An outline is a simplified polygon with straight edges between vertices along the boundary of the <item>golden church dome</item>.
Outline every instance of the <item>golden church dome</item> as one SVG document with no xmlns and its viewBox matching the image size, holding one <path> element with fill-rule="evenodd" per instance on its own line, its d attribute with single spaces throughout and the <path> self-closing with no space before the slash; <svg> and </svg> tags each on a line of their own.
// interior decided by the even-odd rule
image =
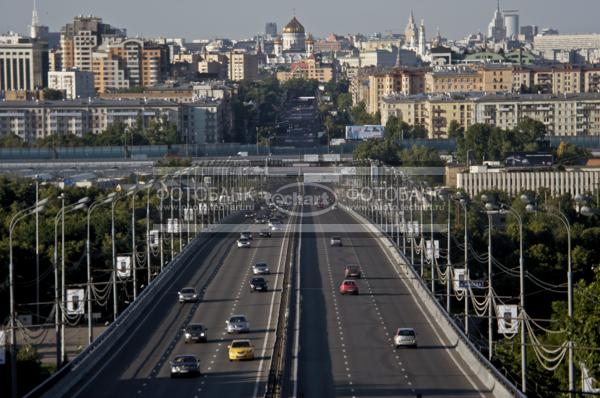
<svg viewBox="0 0 600 398">
<path fill-rule="evenodd" d="M 305 33 L 305 29 L 301 23 L 297 20 L 295 16 L 294 16 L 290 22 L 284 27 L 283 32 L 284 33 L 304 34 Z"/>
</svg>

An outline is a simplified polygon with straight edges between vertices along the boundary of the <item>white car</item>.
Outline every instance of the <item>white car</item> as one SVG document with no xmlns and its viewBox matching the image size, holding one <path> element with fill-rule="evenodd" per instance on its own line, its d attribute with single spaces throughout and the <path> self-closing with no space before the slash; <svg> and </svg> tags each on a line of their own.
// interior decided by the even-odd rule
<svg viewBox="0 0 600 398">
<path fill-rule="evenodd" d="M 274 222 L 270 222 L 269 225 L 271 229 L 271 231 L 280 231 L 284 228 L 283 227 L 281 223 Z"/>
<path fill-rule="evenodd" d="M 256 275 L 265 275 L 270 274 L 270 270 L 267 264 L 263 262 L 257 262 L 253 267 L 253 274 Z"/>
<path fill-rule="evenodd" d="M 417 347 L 418 343 L 417 342 L 417 336 L 415 330 L 411 328 L 399 328 L 394 336 L 394 343 L 395 349 L 402 346 L 406 346 Z"/>
<path fill-rule="evenodd" d="M 250 248 L 251 246 L 250 240 L 243 238 L 241 238 L 237 240 L 237 247 L 240 248 Z"/>
<path fill-rule="evenodd" d="M 245 315 L 232 315 L 226 322 L 226 329 L 228 334 L 235 333 L 246 333 L 250 331 L 250 325 Z"/>
</svg>

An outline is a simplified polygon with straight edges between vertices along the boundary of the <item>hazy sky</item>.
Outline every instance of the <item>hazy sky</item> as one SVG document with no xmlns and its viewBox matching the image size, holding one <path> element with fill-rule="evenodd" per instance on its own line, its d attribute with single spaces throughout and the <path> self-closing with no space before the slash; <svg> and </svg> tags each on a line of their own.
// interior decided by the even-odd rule
<svg viewBox="0 0 600 398">
<path fill-rule="evenodd" d="M 55 31 L 78 14 L 91 14 L 102 17 L 104 21 L 118 27 L 127 28 L 129 35 L 195 38 L 210 38 L 221 36 L 244 38 L 263 31 L 265 22 L 276 21 L 279 29 L 288 22 L 295 8 L 296 15 L 310 33 L 319 37 L 333 31 L 340 34 L 349 33 L 398 32 L 404 30 L 411 9 L 418 21 L 424 17 L 429 37 L 433 36 L 438 26 L 443 35 L 450 38 L 461 38 L 470 32 L 485 31 L 496 6 L 496 0 L 296 0 L 59 0 L 37 0 L 40 21 Z M 521 25 L 533 24 L 542 27 L 554 27 L 565 33 L 579 33 L 600 32 L 600 0 L 501 0 L 501 8 L 506 9 L 520 9 Z M 26 33 L 31 19 L 32 0 L 0 0 L 0 32 L 14 31 Z"/>
</svg>

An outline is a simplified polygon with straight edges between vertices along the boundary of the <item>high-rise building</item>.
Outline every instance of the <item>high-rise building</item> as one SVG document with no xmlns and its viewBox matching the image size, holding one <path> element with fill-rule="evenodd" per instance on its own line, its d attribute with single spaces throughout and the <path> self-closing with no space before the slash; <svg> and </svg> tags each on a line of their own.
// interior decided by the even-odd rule
<svg viewBox="0 0 600 398">
<path fill-rule="evenodd" d="M 272 38 L 276 37 L 278 32 L 277 29 L 277 24 L 274 22 L 267 22 L 265 25 L 265 35 L 271 38 Z"/>
<path fill-rule="evenodd" d="M 229 62 L 229 79 L 233 81 L 250 80 L 258 79 L 258 62 L 257 55 L 248 53 L 244 51 L 236 50 L 230 53 Z"/>
<path fill-rule="evenodd" d="M 519 17 L 518 10 L 504 10 L 504 21 L 506 29 L 506 38 L 512 40 L 517 39 L 519 34 Z"/>
<path fill-rule="evenodd" d="M 96 47 L 106 42 L 109 42 L 118 38 L 126 38 L 126 29 L 119 29 L 103 23 L 101 18 L 90 16 L 77 16 L 73 22 L 66 25 L 62 28 L 61 33 L 62 65 L 63 70 L 68 70 L 74 68 L 86 71 L 92 71 L 92 53 Z"/>
<path fill-rule="evenodd" d="M 66 100 L 67 99 L 90 98 L 95 97 L 94 82 L 94 76 L 92 72 L 75 70 L 67 71 L 48 72 L 48 87 L 55 90 L 64 91 Z"/>
<path fill-rule="evenodd" d="M 521 34 L 523 40 L 527 42 L 531 42 L 535 39 L 534 38 L 538 33 L 538 27 L 535 25 L 529 25 L 525 26 L 521 26 L 520 29 L 520 36 Z"/>
<path fill-rule="evenodd" d="M 48 63 L 48 48 L 46 42 L 28 38 L 15 34 L 11 34 L 4 36 L 0 36 L 0 91 L 17 91 L 26 90 L 31 91 L 45 87 L 47 85 Z"/>
<path fill-rule="evenodd" d="M 419 27 L 418 46 L 418 54 L 423 58 L 426 54 L 427 49 L 426 48 L 426 33 L 425 29 L 424 20 L 421 20 L 421 23 Z"/>
<path fill-rule="evenodd" d="M 494 14 L 494 16 L 488 27 L 488 39 L 496 43 L 502 42 L 507 37 L 503 14 L 500 8 L 500 0 L 497 0 L 497 8 Z"/>
</svg>

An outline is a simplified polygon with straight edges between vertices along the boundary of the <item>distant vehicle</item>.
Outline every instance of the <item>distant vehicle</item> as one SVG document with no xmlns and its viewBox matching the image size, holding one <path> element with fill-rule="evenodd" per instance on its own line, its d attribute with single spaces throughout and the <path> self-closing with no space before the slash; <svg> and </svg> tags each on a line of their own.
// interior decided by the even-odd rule
<svg viewBox="0 0 600 398">
<path fill-rule="evenodd" d="M 197 376 L 201 374 L 200 369 L 200 362 L 195 355 L 186 354 L 184 355 L 178 355 L 170 362 L 171 370 L 170 374 L 171 378 L 182 376 Z"/>
<path fill-rule="evenodd" d="M 240 233 L 240 239 L 244 239 L 251 240 L 253 239 L 252 234 L 251 232 L 244 232 Z"/>
<path fill-rule="evenodd" d="M 267 282 L 264 278 L 260 277 L 253 277 L 250 282 L 250 286 L 251 292 L 259 291 L 264 292 L 268 290 L 268 287 Z"/>
<path fill-rule="evenodd" d="M 246 239 L 243 239 L 241 238 L 237 240 L 237 247 L 240 248 L 250 248 L 251 246 L 250 240 Z"/>
<path fill-rule="evenodd" d="M 348 294 L 357 295 L 359 294 L 359 290 L 358 285 L 354 280 L 344 280 L 341 284 L 339 289 L 341 294 L 343 295 Z"/>
<path fill-rule="evenodd" d="M 245 212 L 244 215 L 245 218 L 250 218 L 255 217 L 256 214 L 253 212 L 247 211 L 249 212 Z"/>
<path fill-rule="evenodd" d="M 356 265 L 347 265 L 345 269 L 345 277 L 348 278 L 361 278 L 362 276 L 362 272 L 360 266 Z"/>
<path fill-rule="evenodd" d="M 411 328 L 399 328 L 394 336 L 394 342 L 395 348 L 402 346 L 408 346 L 417 347 L 417 336 L 415 330 Z"/>
<path fill-rule="evenodd" d="M 270 274 L 270 270 L 268 266 L 265 262 L 257 262 L 253 267 L 253 274 L 256 275 L 266 275 Z"/>
<path fill-rule="evenodd" d="M 266 219 L 262 217 L 256 217 L 254 221 L 255 224 L 266 224 Z"/>
<path fill-rule="evenodd" d="M 338 246 L 340 247 L 343 246 L 342 242 L 341 237 L 335 236 L 330 238 L 330 245 L 331 247 Z"/>
<path fill-rule="evenodd" d="M 178 292 L 179 303 L 189 302 L 194 302 L 198 300 L 198 296 L 195 289 L 192 287 L 186 287 L 182 289 Z"/>
<path fill-rule="evenodd" d="M 235 315 L 231 317 L 226 322 L 226 329 L 228 334 L 235 333 L 247 333 L 250 329 L 250 325 L 245 315 Z"/>
<path fill-rule="evenodd" d="M 239 151 L 241 152 L 237 152 L 237 156 L 244 157 L 248 157 L 248 152 L 246 151 Z"/>
<path fill-rule="evenodd" d="M 254 349 L 252 345 L 250 340 L 245 339 L 243 340 L 233 340 L 228 347 L 228 356 L 230 361 L 239 360 L 250 360 L 254 359 Z"/>
<path fill-rule="evenodd" d="M 192 342 L 207 342 L 207 330 L 204 325 L 195 323 L 190 323 L 183 330 L 184 335 L 185 339 L 185 343 Z"/>
<path fill-rule="evenodd" d="M 260 231 L 259 234 L 260 237 L 271 237 L 272 235 L 272 234 L 271 230 L 267 229 L 264 229 Z"/>
</svg>

